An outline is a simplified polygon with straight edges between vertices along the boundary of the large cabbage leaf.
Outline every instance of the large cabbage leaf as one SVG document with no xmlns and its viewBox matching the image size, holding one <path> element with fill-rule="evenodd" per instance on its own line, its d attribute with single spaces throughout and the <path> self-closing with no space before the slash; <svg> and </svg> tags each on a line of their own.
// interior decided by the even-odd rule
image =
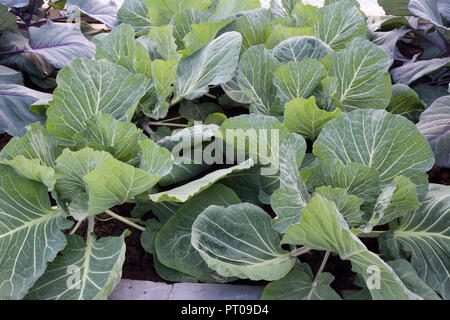
<svg viewBox="0 0 450 320">
<path fill-rule="evenodd" d="M 2 253 L 0 257 L 0 299 L 21 299 L 33 285 L 37 279 L 43 275 L 49 261 L 53 261 L 57 255 L 66 245 L 66 240 L 62 230 L 70 227 L 72 223 L 65 218 L 60 210 L 52 210 L 47 187 L 37 182 L 29 180 L 21 176 L 8 166 L 0 164 L 0 248 Z"/>
</svg>

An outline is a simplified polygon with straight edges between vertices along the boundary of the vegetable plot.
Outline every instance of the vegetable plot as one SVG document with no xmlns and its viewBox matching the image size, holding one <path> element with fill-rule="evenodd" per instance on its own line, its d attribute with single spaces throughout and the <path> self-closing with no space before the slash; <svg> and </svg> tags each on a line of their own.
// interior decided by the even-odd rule
<svg viewBox="0 0 450 320">
<path fill-rule="evenodd" d="M 0 1 L 0 28 L 0 130 L 15 136 L 0 153 L 0 299 L 107 299 L 122 276 L 128 231 L 117 237 L 97 237 L 93 230 L 99 214 L 105 214 L 141 231 L 141 245 L 152 257 L 159 276 L 168 281 L 229 283 L 239 279 L 270 281 L 264 290 L 262 299 L 343 299 L 342 293 L 332 288 L 335 275 L 323 271 L 331 254 L 350 262 L 360 290 L 345 299 L 449 299 L 450 187 L 429 183 L 427 172 L 436 164 L 449 165 L 445 130 L 429 124 L 446 119 L 448 100 L 441 98 L 422 114 L 423 102 L 407 85 L 392 85 L 390 54 L 367 39 L 367 20 L 355 0 L 327 1 L 322 9 L 291 0 L 263 9 L 258 0 L 176 1 L 149 0 L 111 1 L 67 1 L 66 7 L 101 21 L 113 29 L 88 40 L 76 24 L 59 24 L 48 20 L 41 28 L 30 26 L 27 35 L 18 31 L 14 11 L 28 27 L 33 20 L 26 21 L 27 8 L 10 8 L 10 2 Z M 42 74 L 43 63 L 58 71 L 55 90 L 48 95 L 23 86 L 34 78 L 46 82 L 51 74 Z M 316 273 L 301 259 L 310 251 L 323 251 L 323 261 Z M 124 204 L 134 204 L 132 218 L 119 214 Z M 376 239 L 381 251 L 369 251 L 367 239 Z M 80 226 L 87 221 L 86 237 L 80 237 Z"/>
</svg>

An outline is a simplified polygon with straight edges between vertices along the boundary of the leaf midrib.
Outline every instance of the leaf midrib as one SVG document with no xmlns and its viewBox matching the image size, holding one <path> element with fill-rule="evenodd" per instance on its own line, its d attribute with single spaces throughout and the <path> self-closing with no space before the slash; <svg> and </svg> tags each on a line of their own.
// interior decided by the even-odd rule
<svg viewBox="0 0 450 320">
<path fill-rule="evenodd" d="M 52 211 L 54 210 L 49 210 L 47 214 L 37 219 L 29 221 L 19 227 L 9 231 L 9 232 L 2 234 L 0 234 L 0 239 L 5 238 L 27 228 L 31 228 L 34 226 L 55 218 L 61 214 L 58 210 Z M 58 213 L 58 215 L 55 214 Z"/>
</svg>

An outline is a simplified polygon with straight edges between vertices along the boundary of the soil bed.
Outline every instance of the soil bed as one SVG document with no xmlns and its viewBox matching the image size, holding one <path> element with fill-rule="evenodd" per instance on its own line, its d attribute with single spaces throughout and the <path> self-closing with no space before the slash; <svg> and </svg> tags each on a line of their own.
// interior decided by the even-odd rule
<svg viewBox="0 0 450 320">
<path fill-rule="evenodd" d="M 7 145 L 11 138 L 9 135 L 5 134 L 0 134 L 0 152 L 4 147 L 5 146 Z"/>
</svg>

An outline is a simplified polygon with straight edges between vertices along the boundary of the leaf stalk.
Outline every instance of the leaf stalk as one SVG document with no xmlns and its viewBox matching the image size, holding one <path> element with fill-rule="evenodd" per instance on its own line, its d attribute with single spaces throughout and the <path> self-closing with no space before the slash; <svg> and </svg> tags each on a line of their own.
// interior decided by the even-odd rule
<svg viewBox="0 0 450 320">
<path fill-rule="evenodd" d="M 183 99 L 181 97 L 177 97 L 173 99 L 169 107 L 169 108 L 174 106 L 181 102 Z"/>
<path fill-rule="evenodd" d="M 135 223 L 130 221 L 124 217 L 121 216 L 115 213 L 110 210 L 106 210 L 105 213 L 106 213 L 112 217 L 124 223 L 141 231 L 145 231 L 146 230 L 145 227 L 143 227 Z"/>
<path fill-rule="evenodd" d="M 184 124 L 169 123 L 163 122 L 148 122 L 149 125 L 155 126 L 159 126 L 176 127 L 181 127 L 186 128 L 190 126 L 186 124 Z"/>
<path fill-rule="evenodd" d="M 81 220 L 77 222 L 77 223 L 70 233 L 70 235 L 71 235 L 75 234 L 77 230 L 78 230 L 81 225 L 83 221 L 84 220 Z"/>
<path fill-rule="evenodd" d="M 312 287 L 307 297 L 307 300 L 311 300 L 312 296 L 318 284 L 318 278 L 323 271 L 330 255 L 330 251 L 326 251 L 323 259 L 318 271 L 317 272 L 313 281 Z"/>
<path fill-rule="evenodd" d="M 386 231 L 370 231 L 372 232 L 358 234 L 357 236 L 363 238 L 377 238 Z"/>
</svg>

